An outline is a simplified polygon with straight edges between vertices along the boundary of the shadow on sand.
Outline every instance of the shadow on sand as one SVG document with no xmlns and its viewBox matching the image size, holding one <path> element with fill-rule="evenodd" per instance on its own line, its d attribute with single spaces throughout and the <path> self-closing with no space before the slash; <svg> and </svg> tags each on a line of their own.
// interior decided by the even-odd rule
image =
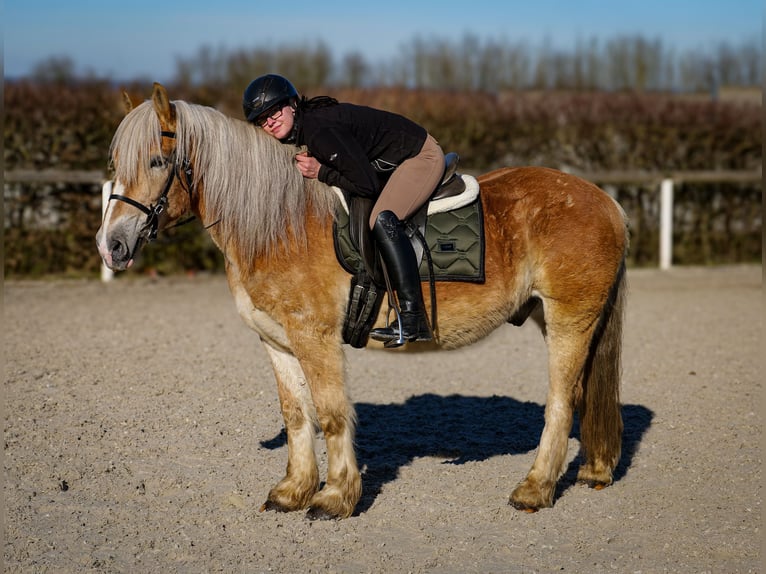
<svg viewBox="0 0 766 574">
<path fill-rule="evenodd" d="M 372 504 L 384 485 L 396 479 L 401 468 L 422 457 L 444 458 L 444 464 L 461 464 L 471 461 L 482 461 L 495 456 L 525 453 L 536 449 L 544 425 L 544 406 L 530 402 L 521 402 L 508 397 L 477 397 L 458 395 L 441 396 L 433 394 L 424 394 L 412 397 L 402 404 L 379 404 L 359 403 L 355 405 L 358 418 L 356 441 L 360 467 L 367 467 L 363 477 L 364 493 L 355 514 L 364 513 Z M 643 436 L 651 424 L 654 412 L 640 405 L 622 405 L 624 427 L 622 456 L 614 475 L 616 482 L 625 476 Z M 577 470 L 581 462 L 579 453 L 570 463 L 557 488 L 556 499 L 575 483 Z M 262 446 L 269 449 L 281 448 L 287 443 L 284 431 L 272 439 L 260 442 Z M 579 437 L 579 426 L 576 418 L 570 436 Z"/>
</svg>

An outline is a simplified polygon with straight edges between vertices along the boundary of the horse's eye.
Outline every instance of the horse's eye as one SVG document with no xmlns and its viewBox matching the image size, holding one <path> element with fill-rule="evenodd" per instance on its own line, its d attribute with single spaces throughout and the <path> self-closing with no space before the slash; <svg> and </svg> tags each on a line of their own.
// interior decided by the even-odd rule
<svg viewBox="0 0 766 574">
<path fill-rule="evenodd" d="M 161 156 L 155 156 L 151 158 L 150 165 L 151 168 L 163 168 L 166 166 L 166 162 L 164 158 Z"/>
</svg>

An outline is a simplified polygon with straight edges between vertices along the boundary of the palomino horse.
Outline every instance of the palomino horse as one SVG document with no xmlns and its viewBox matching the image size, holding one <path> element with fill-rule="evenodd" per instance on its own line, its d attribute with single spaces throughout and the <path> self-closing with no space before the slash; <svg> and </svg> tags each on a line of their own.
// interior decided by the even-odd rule
<svg viewBox="0 0 766 574">
<path fill-rule="evenodd" d="M 96 238 L 103 261 L 115 271 L 128 268 L 144 242 L 188 212 L 199 217 L 224 255 L 228 282 L 241 318 L 259 335 L 272 362 L 287 436 L 288 458 L 285 477 L 271 489 L 262 508 L 283 511 L 307 509 L 310 518 L 349 517 L 363 492 L 354 447 L 355 413 L 345 391 L 341 332 L 349 286 L 349 275 L 338 265 L 333 247 L 332 224 L 338 198 L 332 189 L 314 180 L 304 180 L 294 165 L 295 148 L 282 144 L 255 127 L 210 108 L 169 99 L 164 87 L 155 83 L 152 98 L 128 112 L 115 133 L 110 152 L 115 171 L 114 192 Z M 575 408 L 579 414 L 583 460 L 577 479 L 597 488 L 609 485 L 621 451 L 622 423 L 619 395 L 621 341 L 625 291 L 626 220 L 621 209 L 607 194 L 588 182 L 549 168 L 521 167 L 500 169 L 479 177 L 485 222 L 485 282 L 481 284 L 439 282 L 436 287 L 439 326 L 434 348 L 451 349 L 475 342 L 509 321 L 519 325 L 538 301 L 542 306 L 549 361 L 549 380 L 544 427 L 532 469 L 509 496 L 513 507 L 530 511 L 552 506 L 556 484 L 563 472 Z M 313 443 L 318 425 L 326 438 L 327 476 L 322 489 Z"/>
</svg>

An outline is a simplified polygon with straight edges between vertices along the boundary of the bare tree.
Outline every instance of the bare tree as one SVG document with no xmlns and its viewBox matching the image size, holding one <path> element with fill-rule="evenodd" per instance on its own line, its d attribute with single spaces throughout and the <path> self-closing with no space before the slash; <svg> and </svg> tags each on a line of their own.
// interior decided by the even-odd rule
<svg viewBox="0 0 766 574">
<path fill-rule="evenodd" d="M 358 50 L 342 56 L 336 69 L 330 50 L 322 42 L 228 52 L 202 47 L 194 58 L 178 60 L 177 80 L 181 85 L 206 84 L 241 87 L 252 78 L 267 72 L 282 73 L 307 90 L 333 84 L 351 87 L 390 85 L 434 89 L 496 91 L 510 89 L 543 89 L 669 91 L 713 91 L 718 85 L 754 85 L 760 82 L 762 57 L 758 44 L 752 40 L 737 44 L 726 42 L 706 50 L 675 51 L 667 48 L 659 38 L 650 39 L 640 36 L 618 36 L 603 42 L 596 38 L 579 39 L 571 50 L 555 47 L 549 38 L 536 48 L 521 42 L 512 43 L 501 39 L 482 39 L 468 33 L 459 40 L 417 37 L 402 46 L 398 55 L 390 61 L 370 66 Z M 53 59 L 40 65 L 39 75 L 50 78 L 73 74 L 73 64 L 66 59 Z"/>
<path fill-rule="evenodd" d="M 33 79 L 40 82 L 51 83 L 66 84 L 76 79 L 75 64 L 73 59 L 67 56 L 53 56 L 36 64 L 33 69 L 32 74 Z"/>
<path fill-rule="evenodd" d="M 367 83 L 370 71 L 365 59 L 360 52 L 352 52 L 344 56 L 342 62 L 342 66 L 340 78 L 340 83 L 347 87 L 356 88 L 361 87 Z"/>
</svg>

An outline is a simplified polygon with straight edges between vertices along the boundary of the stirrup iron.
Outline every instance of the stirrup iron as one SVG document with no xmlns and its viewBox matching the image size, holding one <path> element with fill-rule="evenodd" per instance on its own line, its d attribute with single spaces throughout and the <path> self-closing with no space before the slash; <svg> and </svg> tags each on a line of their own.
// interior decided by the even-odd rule
<svg viewBox="0 0 766 574">
<path fill-rule="evenodd" d="M 398 338 L 394 337 L 384 341 L 384 348 L 395 348 L 403 345 L 407 342 L 403 335 L 404 327 L 401 317 L 401 311 L 393 290 L 385 263 L 383 261 L 382 269 L 387 291 L 387 297 L 388 311 L 386 315 L 386 322 L 385 327 L 387 328 L 391 326 L 390 318 L 392 310 L 395 316 L 395 319 L 398 325 Z"/>
</svg>

